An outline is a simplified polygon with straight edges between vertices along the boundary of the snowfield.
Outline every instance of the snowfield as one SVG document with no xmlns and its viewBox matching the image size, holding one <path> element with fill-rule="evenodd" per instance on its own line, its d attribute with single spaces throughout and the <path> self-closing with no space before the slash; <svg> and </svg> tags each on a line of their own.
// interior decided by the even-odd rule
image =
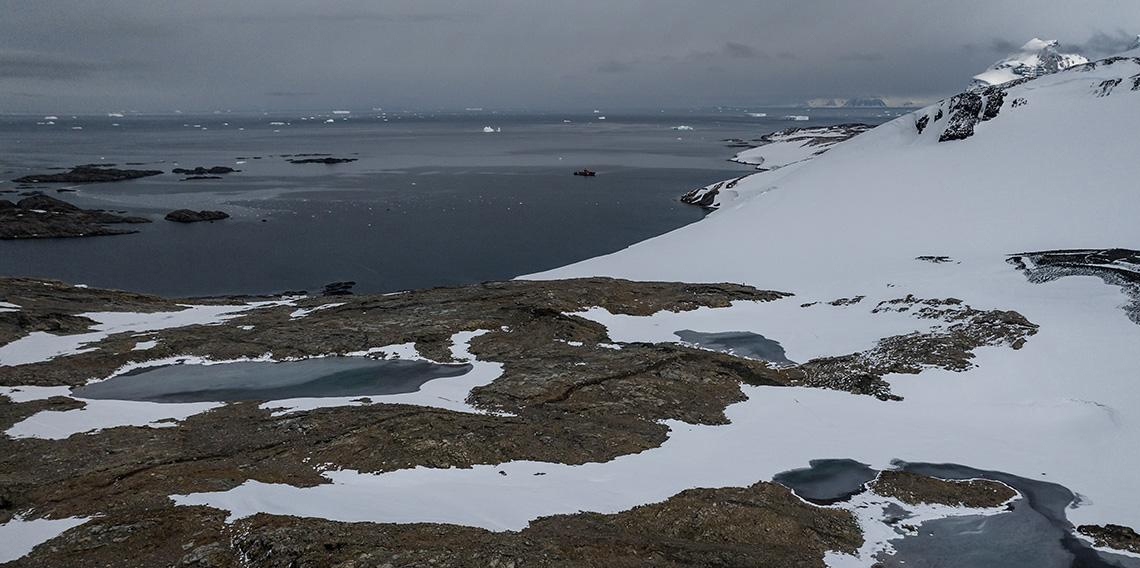
<svg viewBox="0 0 1140 568">
<path fill-rule="evenodd" d="M 1077 67 L 1008 88 L 998 116 L 977 124 L 973 137 L 939 143 L 950 116 L 945 112 L 919 133 L 915 122 L 944 105 L 907 115 L 842 144 L 801 167 L 754 175 L 737 183 L 737 200 L 700 222 L 607 256 L 533 276 L 534 280 L 600 275 L 649 280 L 728 281 L 793 292 L 804 302 L 863 294 L 960 298 L 980 309 L 1014 309 L 1042 327 L 1023 350 L 983 348 L 972 371 L 957 373 L 935 370 L 891 380 L 903 402 L 885 404 L 841 393 L 773 388 L 750 389 L 749 410 L 733 409 L 731 430 L 746 428 L 753 434 L 782 431 L 778 446 L 746 466 L 761 478 L 774 471 L 802 465 L 810 458 L 850 457 L 882 468 L 893 458 L 960 463 L 1058 482 L 1087 497 L 1069 516 L 1077 523 L 1113 523 L 1140 527 L 1140 484 L 1132 473 L 1140 464 L 1140 454 L 1126 449 L 1140 446 L 1139 329 L 1120 308 L 1129 300 L 1118 288 L 1093 277 L 1071 277 L 1044 284 L 1031 284 L 1005 261 L 1006 255 L 1024 251 L 1110 247 L 1139 248 L 1140 162 L 1134 156 L 1140 124 L 1140 91 L 1135 88 L 1140 61 L 1120 58 Z M 726 316 L 724 329 L 706 324 L 702 331 L 753 330 L 777 341 L 802 335 L 800 324 L 791 315 L 755 320 L 750 328 Z M 947 255 L 953 261 L 936 265 L 913 260 L 920 255 Z M 709 463 L 699 447 L 676 459 Z M 730 443 L 727 436 L 705 441 L 708 446 Z M 1117 84 L 1106 96 L 1098 96 L 1104 83 Z M 682 442 L 678 431 L 664 447 Z M 793 361 L 797 345 L 785 345 Z M 695 485 L 718 482 L 696 478 Z"/>
<path fill-rule="evenodd" d="M 236 518 L 262 512 L 355 521 L 462 523 L 496 530 L 519 529 L 538 516 L 581 511 L 614 512 L 665 499 L 687 488 L 747 485 L 822 458 L 849 458 L 887 469 L 893 460 L 957 463 L 1062 484 L 1083 496 L 1069 516 L 1074 523 L 1140 525 L 1140 452 L 1140 329 L 1121 308 L 1129 299 L 1120 288 L 1088 275 L 1035 284 L 1007 262 L 1007 255 L 1025 251 L 1140 246 L 1137 135 L 1140 130 L 1139 60 L 1126 59 L 1081 66 L 1008 88 L 995 117 L 979 121 L 966 139 L 940 142 L 958 103 L 945 101 L 862 134 L 809 162 L 736 180 L 732 199 L 700 222 L 609 255 L 526 278 L 537 279 L 607 276 L 644 280 L 739 283 L 796 293 L 796 297 L 760 304 L 742 301 L 729 307 L 630 318 L 595 309 L 577 314 L 604 324 L 615 341 L 677 341 L 674 330 L 755 332 L 782 344 L 791 360 L 848 353 L 870 346 L 878 338 L 932 326 L 898 314 L 871 314 L 875 303 L 912 294 L 920 298 L 960 298 L 976 308 L 1016 310 L 1041 327 L 1022 349 L 981 347 L 968 372 L 928 369 L 917 375 L 888 375 L 899 403 L 822 389 L 742 386 L 748 399 L 728 407 L 729 426 L 700 426 L 669 420 L 670 436 L 662 447 L 600 463 L 572 465 L 521 461 L 462 469 L 419 468 L 374 475 L 345 470 L 325 472 L 332 484 L 303 488 L 250 481 L 232 491 L 178 496 L 175 502 L 225 508 Z M 800 306 L 866 294 L 859 304 Z M 1000 98 L 986 94 L 980 108 L 994 110 Z M 853 556 L 830 555 L 833 566 L 852 562 Z M 1107 96 L 1098 96 L 1103 84 L 1121 79 Z M 917 260 L 916 256 L 949 256 L 939 263 Z M 894 532 L 867 535 L 879 544 Z"/>
</svg>

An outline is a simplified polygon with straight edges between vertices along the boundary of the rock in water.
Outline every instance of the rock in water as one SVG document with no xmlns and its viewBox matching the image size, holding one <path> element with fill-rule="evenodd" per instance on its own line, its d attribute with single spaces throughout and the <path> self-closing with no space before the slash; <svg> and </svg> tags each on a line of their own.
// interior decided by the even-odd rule
<svg viewBox="0 0 1140 568">
<path fill-rule="evenodd" d="M 327 157 L 323 158 L 315 158 L 293 159 L 287 160 L 291 163 L 296 164 L 324 164 L 328 165 L 352 162 L 356 161 L 356 158 L 344 158 Z"/>
<path fill-rule="evenodd" d="M 353 294 L 352 289 L 356 283 L 355 281 L 346 281 L 342 282 L 335 282 L 325 285 L 322 292 L 322 295 L 329 296 L 338 296 L 351 295 Z"/>
<path fill-rule="evenodd" d="M 189 223 L 222 220 L 230 217 L 227 213 L 220 211 L 213 211 L 207 210 L 199 211 L 195 211 L 187 209 L 180 209 L 168 213 L 165 217 L 166 220 L 182 223 Z"/>
<path fill-rule="evenodd" d="M 198 176 L 227 174 L 241 171 L 225 166 L 216 166 L 208 168 L 199 166 L 191 169 L 181 168 L 176 168 L 172 170 L 172 173 L 178 174 Z"/>
<path fill-rule="evenodd" d="M 73 168 L 67 172 L 55 174 L 34 174 L 15 179 L 14 183 L 93 183 L 122 181 L 163 174 L 162 170 L 136 170 L 116 169 L 105 167 L 98 167 L 94 165 L 81 165 Z"/>
<path fill-rule="evenodd" d="M 15 203 L 8 200 L 0 200 L 0 239 L 56 238 L 127 234 L 137 231 L 112 228 L 105 226 L 111 224 L 134 224 L 151 222 L 147 219 L 138 217 L 128 217 L 100 210 L 85 210 L 59 199 L 41 194 L 34 194 L 26 197 Z"/>
</svg>

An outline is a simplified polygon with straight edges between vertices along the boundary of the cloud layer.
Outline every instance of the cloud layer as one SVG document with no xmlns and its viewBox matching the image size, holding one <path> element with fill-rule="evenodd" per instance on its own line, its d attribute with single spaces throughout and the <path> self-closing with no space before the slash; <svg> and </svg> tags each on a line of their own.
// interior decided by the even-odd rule
<svg viewBox="0 0 1140 568">
<path fill-rule="evenodd" d="M 864 0 L 860 2 L 757 0 L 579 0 L 575 2 L 412 0 L 319 2 L 306 0 L 203 0 L 175 3 L 134 0 L 52 0 L 48 1 L 0 0 L 0 112 L 354 107 L 423 108 L 467 107 L 551 109 L 609 107 L 641 108 L 775 104 L 817 97 L 878 96 L 925 99 L 954 93 L 977 71 L 1035 36 L 1057 39 L 1093 57 L 1125 48 L 1140 31 L 1140 9 L 1134 0 L 1038 0 L 1031 4 L 1007 0 Z"/>
</svg>

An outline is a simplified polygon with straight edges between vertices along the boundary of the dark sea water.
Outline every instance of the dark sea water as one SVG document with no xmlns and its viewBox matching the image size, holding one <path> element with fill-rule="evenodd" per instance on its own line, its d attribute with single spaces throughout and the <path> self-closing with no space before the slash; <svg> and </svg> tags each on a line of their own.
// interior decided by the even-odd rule
<svg viewBox="0 0 1140 568">
<path fill-rule="evenodd" d="M 227 165 L 243 170 L 219 180 L 179 181 L 183 176 L 169 174 L 125 182 L 81 185 L 75 193 L 55 193 L 61 185 L 44 187 L 45 192 L 85 207 L 125 211 L 155 220 L 133 235 L 76 239 L 0 241 L 0 275 L 48 277 L 87 285 L 180 296 L 271 293 L 286 290 L 315 290 L 332 281 L 354 280 L 357 292 L 380 292 L 510 278 L 605 254 L 699 220 L 705 213 L 676 199 L 684 192 L 750 170 L 725 160 L 738 150 L 726 146 L 726 138 L 752 138 L 782 128 L 856 121 L 880 123 L 894 116 L 877 110 L 816 110 L 811 122 L 791 122 L 778 118 L 789 111 L 769 110 L 770 118 L 754 118 L 741 111 L 640 114 L 607 113 L 604 121 L 593 114 L 396 113 L 356 112 L 346 116 L 312 112 L 108 117 L 59 115 L 51 126 L 40 116 L 0 116 L 0 191 L 14 191 L 13 177 L 86 163 L 113 163 L 139 169 Z M 182 225 L 161 220 L 164 213 L 180 208 L 224 210 L 233 216 L 222 222 Z M 319 153 L 359 159 L 346 165 L 290 164 L 282 154 Z M 581 167 L 598 171 L 598 177 L 583 178 L 570 175 Z M 484 134 L 483 126 L 502 128 L 500 133 Z M 694 130 L 673 130 L 683 124 Z"/>
</svg>

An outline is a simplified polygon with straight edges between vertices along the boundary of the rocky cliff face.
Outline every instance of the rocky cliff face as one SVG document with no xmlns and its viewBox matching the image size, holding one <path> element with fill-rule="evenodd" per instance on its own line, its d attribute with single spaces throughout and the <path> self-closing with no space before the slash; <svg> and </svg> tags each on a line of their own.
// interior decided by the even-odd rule
<svg viewBox="0 0 1140 568">
<path fill-rule="evenodd" d="M 1002 83 L 976 87 L 944 100 L 915 113 L 915 127 L 920 135 L 930 129 L 937 133 L 939 143 L 972 138 L 978 125 L 998 117 L 1004 110 L 1015 109 L 1031 104 L 1033 100 L 1032 91 L 1019 87 L 1036 79 L 1038 75 L 1028 75 Z M 1025 71 L 1029 73 L 1052 74 L 1056 72 L 1071 73 L 1078 79 L 1085 78 L 1075 74 L 1087 74 L 1088 88 L 1083 96 L 1106 98 L 1125 91 L 1140 91 L 1140 57 L 1133 57 L 1131 51 L 1126 54 L 1066 67 L 1058 71 Z M 1055 68 L 1060 62 L 1054 56 L 1047 69 Z M 1045 50 L 1055 52 L 1055 42 L 1049 42 L 1051 46 Z"/>
</svg>

